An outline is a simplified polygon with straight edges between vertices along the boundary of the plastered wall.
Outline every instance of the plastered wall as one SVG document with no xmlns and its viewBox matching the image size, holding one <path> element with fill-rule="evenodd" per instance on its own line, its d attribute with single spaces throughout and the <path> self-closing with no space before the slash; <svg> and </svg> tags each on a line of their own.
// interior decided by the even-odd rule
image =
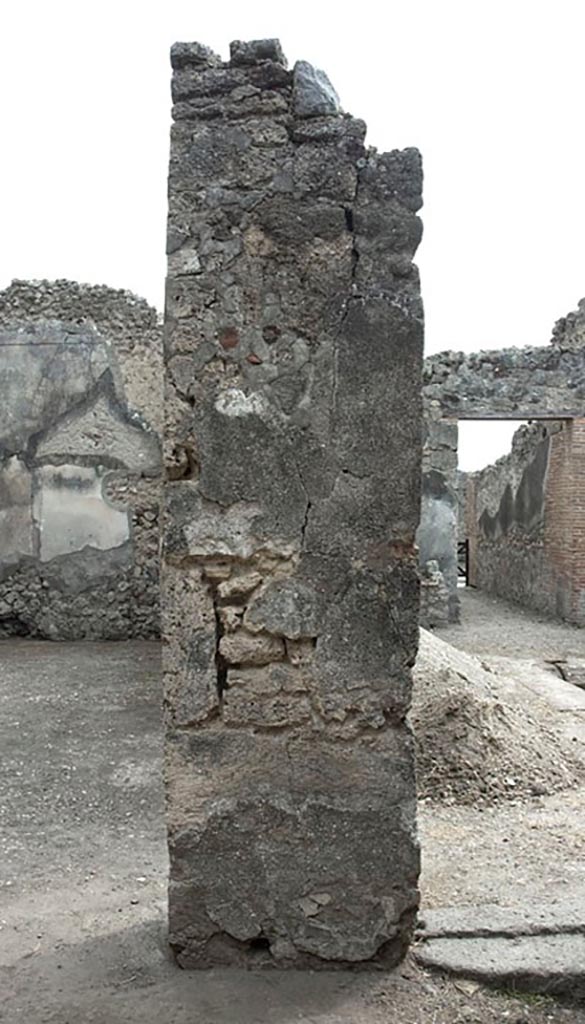
<svg viewBox="0 0 585 1024">
<path fill-rule="evenodd" d="M 162 409 L 162 333 L 155 310 L 130 293 L 64 282 L 16 282 L 0 295 L 0 609 L 0 634 L 63 639 L 113 639 L 156 635 L 159 628 L 158 568 L 158 514 L 161 464 L 160 439 Z"/>
</svg>

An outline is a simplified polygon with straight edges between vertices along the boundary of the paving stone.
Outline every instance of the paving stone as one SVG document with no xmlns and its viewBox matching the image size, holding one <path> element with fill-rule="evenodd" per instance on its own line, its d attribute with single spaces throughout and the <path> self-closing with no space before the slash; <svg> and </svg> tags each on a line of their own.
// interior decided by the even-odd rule
<svg viewBox="0 0 585 1024">
<path fill-rule="evenodd" d="M 416 949 L 416 959 L 426 967 L 444 971 L 452 975 L 461 975 L 494 986 L 550 994 L 561 994 L 576 998 L 585 997 L 585 934 L 550 934 L 510 937 L 498 936 L 490 937 L 436 938 L 425 942 Z"/>
<path fill-rule="evenodd" d="M 512 907 L 489 905 L 433 909 L 421 914 L 418 927 L 419 944 L 416 949 L 416 958 L 425 966 L 472 978 L 487 984 L 547 993 L 561 993 L 575 997 L 585 995 L 585 896 L 581 899 L 547 904 Z"/>
<path fill-rule="evenodd" d="M 561 901 L 547 904 L 512 907 L 504 907 L 497 905 L 485 905 L 442 908 L 422 911 L 420 915 L 417 930 L 426 939 L 444 938 L 505 936 L 512 937 L 544 934 L 585 932 L 585 894 L 581 901 Z"/>
</svg>

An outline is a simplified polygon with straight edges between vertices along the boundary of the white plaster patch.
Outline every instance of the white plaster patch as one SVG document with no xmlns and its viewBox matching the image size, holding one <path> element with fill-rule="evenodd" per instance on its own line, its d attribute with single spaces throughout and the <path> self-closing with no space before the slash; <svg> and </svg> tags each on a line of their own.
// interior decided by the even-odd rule
<svg viewBox="0 0 585 1024">
<path fill-rule="evenodd" d="M 201 264 L 199 256 L 196 250 L 184 248 L 170 255 L 168 259 L 169 275 L 188 275 L 201 273 Z"/>
<path fill-rule="evenodd" d="M 108 504 L 102 497 L 102 479 L 95 467 L 63 466 L 43 466 L 35 472 L 35 492 L 33 512 L 40 534 L 40 558 L 44 563 L 57 556 L 82 550 L 86 546 L 103 550 L 117 547 L 129 540 L 129 526 L 128 513 L 119 511 Z"/>
<path fill-rule="evenodd" d="M 215 407 L 217 411 L 229 417 L 239 417 L 251 415 L 263 416 L 268 410 L 267 402 L 262 395 L 255 393 L 248 395 L 236 388 L 230 388 L 221 394 L 217 399 L 215 403 Z"/>
</svg>

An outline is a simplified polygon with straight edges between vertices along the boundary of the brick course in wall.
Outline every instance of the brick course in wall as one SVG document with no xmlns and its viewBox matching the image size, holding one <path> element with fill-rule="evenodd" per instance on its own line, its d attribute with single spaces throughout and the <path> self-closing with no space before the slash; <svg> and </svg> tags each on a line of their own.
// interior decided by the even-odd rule
<svg viewBox="0 0 585 1024">
<path fill-rule="evenodd" d="M 552 441 L 546 487 L 544 541 L 548 556 L 549 578 L 547 584 L 552 608 L 559 616 L 580 624 L 585 623 L 585 418 L 566 422 L 563 430 L 553 436 Z"/>
</svg>

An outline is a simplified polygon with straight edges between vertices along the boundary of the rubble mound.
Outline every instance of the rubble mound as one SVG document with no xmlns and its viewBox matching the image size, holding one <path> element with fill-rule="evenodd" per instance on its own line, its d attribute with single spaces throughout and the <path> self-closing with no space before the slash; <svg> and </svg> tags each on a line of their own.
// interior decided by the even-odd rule
<svg viewBox="0 0 585 1024">
<path fill-rule="evenodd" d="M 419 798 L 462 804 L 484 804 L 504 800 L 541 796 L 576 785 L 585 778 L 585 769 L 569 741 L 556 732 L 550 724 L 552 709 L 532 696 L 523 703 L 510 679 L 486 669 L 479 659 L 463 652 L 421 629 L 419 653 L 414 672 L 413 699 L 410 718 L 415 737 Z"/>
</svg>

